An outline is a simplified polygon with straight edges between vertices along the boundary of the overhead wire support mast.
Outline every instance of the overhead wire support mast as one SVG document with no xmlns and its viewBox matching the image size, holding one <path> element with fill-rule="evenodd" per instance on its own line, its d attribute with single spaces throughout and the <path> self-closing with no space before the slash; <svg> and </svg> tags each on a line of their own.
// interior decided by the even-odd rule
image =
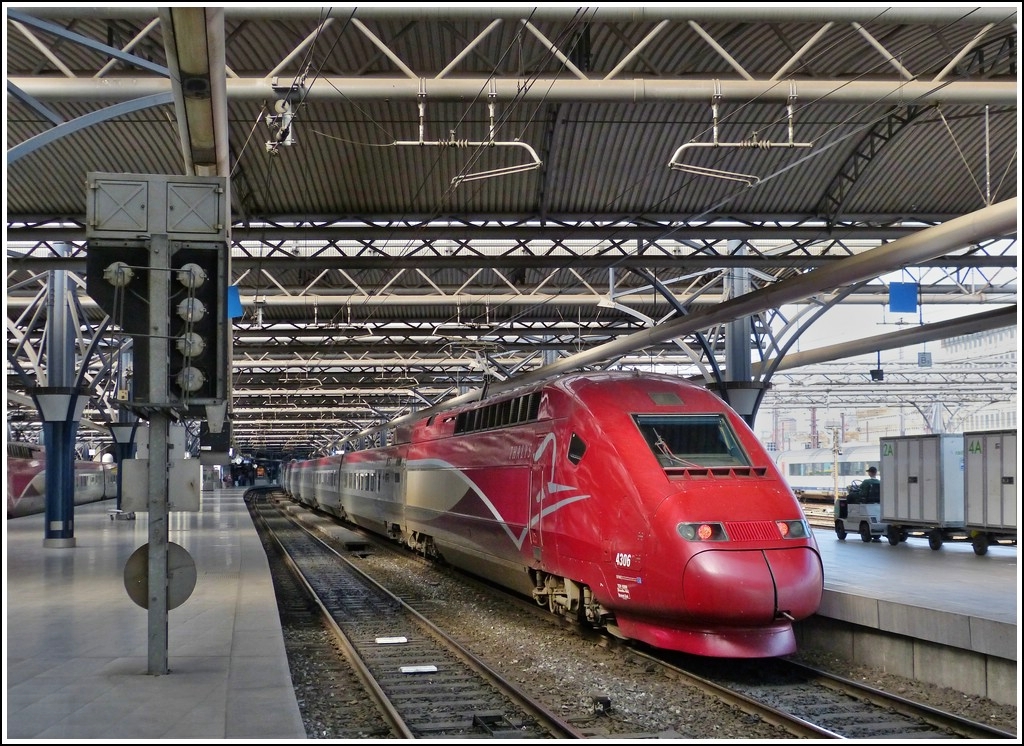
<svg viewBox="0 0 1024 746">
<path fill-rule="evenodd" d="M 418 104 L 419 114 L 419 139 L 415 141 L 393 141 L 392 146 L 429 146 L 458 148 L 483 147 L 510 147 L 526 150 L 532 161 L 479 172 L 454 176 L 451 181 L 452 186 L 457 186 L 461 183 L 534 170 L 541 167 L 542 161 L 532 146 L 519 140 L 507 141 L 498 141 L 494 140 L 495 130 L 495 99 L 497 95 L 495 84 L 492 78 L 488 102 L 489 116 L 489 139 L 485 141 L 457 140 L 453 129 L 448 140 L 425 141 L 424 137 L 425 125 L 425 102 L 426 94 L 421 85 Z"/>
<path fill-rule="evenodd" d="M 750 186 L 754 186 L 760 182 L 759 176 L 699 166 L 678 162 L 684 150 L 691 148 L 739 148 L 768 150 L 772 148 L 813 148 L 814 142 L 794 142 L 794 103 L 796 99 L 795 86 L 791 85 L 791 90 L 787 107 L 788 129 L 788 142 L 775 142 L 757 139 L 756 131 L 751 139 L 735 142 L 720 142 L 718 138 L 719 117 L 718 106 L 721 99 L 720 81 L 715 81 L 715 91 L 712 102 L 713 118 L 713 142 L 689 142 L 677 148 L 667 165 L 670 169 L 692 174 L 745 182 Z"/>
</svg>

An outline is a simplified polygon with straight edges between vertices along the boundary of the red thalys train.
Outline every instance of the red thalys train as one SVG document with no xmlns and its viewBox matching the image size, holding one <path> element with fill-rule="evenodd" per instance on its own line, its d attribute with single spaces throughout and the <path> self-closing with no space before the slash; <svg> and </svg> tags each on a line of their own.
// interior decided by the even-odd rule
<svg viewBox="0 0 1024 746">
<path fill-rule="evenodd" d="M 393 445 L 288 464 L 284 484 L 293 499 L 394 539 L 418 551 L 528 595 L 556 613 L 656 647 L 707 656 L 750 658 L 786 655 L 797 649 L 792 624 L 817 612 L 823 591 L 823 568 L 815 540 L 798 501 L 747 424 L 710 391 L 666 375 L 605 372 L 573 375 L 453 408 L 396 429 Z"/>
<path fill-rule="evenodd" d="M 19 517 L 44 512 L 45 506 L 46 452 L 42 445 L 17 442 L 7 442 L 7 518 Z M 116 497 L 116 466 L 111 463 L 77 460 L 74 465 L 75 480 L 74 487 L 74 504 L 83 504 Z"/>
</svg>

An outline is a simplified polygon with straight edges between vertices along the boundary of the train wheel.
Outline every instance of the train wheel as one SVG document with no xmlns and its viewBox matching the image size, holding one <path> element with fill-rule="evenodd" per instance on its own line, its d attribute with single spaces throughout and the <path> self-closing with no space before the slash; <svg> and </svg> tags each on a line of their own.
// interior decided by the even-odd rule
<svg viewBox="0 0 1024 746">
<path fill-rule="evenodd" d="M 899 544 L 901 540 L 900 530 L 892 525 L 886 528 L 886 537 L 890 546 L 895 546 Z"/>
<path fill-rule="evenodd" d="M 835 530 L 838 540 L 845 540 L 847 533 L 845 526 L 842 521 L 837 519 L 835 522 Z"/>
<path fill-rule="evenodd" d="M 943 543 L 943 535 L 941 529 L 935 528 L 929 533 L 928 538 L 929 545 L 932 550 L 939 550 Z"/>
<path fill-rule="evenodd" d="M 869 544 L 872 540 L 871 530 L 869 525 L 865 522 L 862 522 L 859 527 L 859 533 L 862 541 Z"/>
<path fill-rule="evenodd" d="M 983 534 L 978 534 L 973 538 L 972 543 L 974 553 L 979 556 L 984 556 L 987 552 L 989 544 L 987 535 Z"/>
</svg>

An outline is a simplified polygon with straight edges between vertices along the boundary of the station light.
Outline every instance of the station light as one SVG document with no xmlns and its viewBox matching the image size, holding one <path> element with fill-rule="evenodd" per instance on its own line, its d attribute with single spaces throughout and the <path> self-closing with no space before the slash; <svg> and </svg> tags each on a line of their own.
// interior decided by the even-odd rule
<svg viewBox="0 0 1024 746">
<path fill-rule="evenodd" d="M 168 300 L 169 334 L 172 343 L 169 348 L 170 395 L 173 401 L 181 403 L 185 408 L 212 403 L 225 398 L 227 370 L 227 278 L 221 270 L 223 259 L 221 244 L 192 243 L 180 246 L 172 254 L 172 278 Z"/>
</svg>

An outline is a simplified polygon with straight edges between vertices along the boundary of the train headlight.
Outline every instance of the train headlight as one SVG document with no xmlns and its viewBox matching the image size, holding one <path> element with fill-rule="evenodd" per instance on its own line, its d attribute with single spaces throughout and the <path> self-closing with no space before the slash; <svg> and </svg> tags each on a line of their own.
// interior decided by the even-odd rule
<svg viewBox="0 0 1024 746">
<path fill-rule="evenodd" d="M 727 541 L 728 537 L 721 523 L 702 522 L 704 523 L 681 523 L 677 525 L 677 530 L 681 537 L 688 541 L 710 542 L 713 541 Z"/>
<path fill-rule="evenodd" d="M 805 521 L 797 519 L 798 520 L 780 520 L 775 522 L 782 538 L 787 539 L 799 539 L 806 538 L 809 534 L 809 530 Z"/>
</svg>

